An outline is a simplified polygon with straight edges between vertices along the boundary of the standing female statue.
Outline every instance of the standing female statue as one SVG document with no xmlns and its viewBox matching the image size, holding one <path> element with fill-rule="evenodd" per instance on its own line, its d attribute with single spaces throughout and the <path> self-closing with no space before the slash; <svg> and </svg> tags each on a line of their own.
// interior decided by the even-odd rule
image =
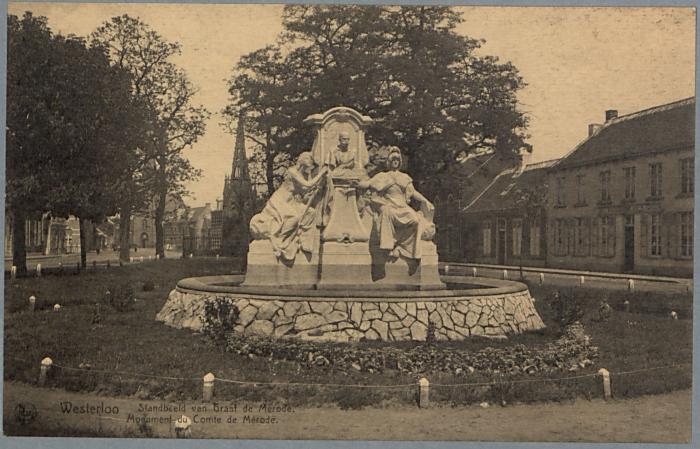
<svg viewBox="0 0 700 449">
<path fill-rule="evenodd" d="M 420 242 L 422 237 L 431 237 L 434 232 L 434 226 L 431 221 L 434 208 L 431 202 L 415 189 L 411 177 L 399 171 L 402 163 L 402 157 L 399 148 L 390 146 L 387 161 L 387 171 L 376 174 L 371 179 L 359 182 L 357 187 L 372 190 L 372 203 L 378 211 L 375 216 L 375 226 L 379 239 L 379 248 L 390 252 L 391 256 L 395 257 L 402 256 L 413 259 L 421 259 Z M 421 214 L 413 209 L 408 203 L 412 198 L 421 203 Z"/>
<path fill-rule="evenodd" d="M 314 235 L 312 231 L 315 223 L 315 204 L 322 195 L 316 195 L 322 187 L 328 169 L 324 167 L 316 175 L 312 176 L 313 169 L 315 165 L 310 152 L 302 152 L 298 158 L 295 166 L 288 169 L 283 182 L 270 198 L 262 211 L 251 219 L 250 230 L 253 239 L 269 239 L 276 257 L 289 261 L 293 261 L 298 251 L 312 252 L 314 244 Z"/>
</svg>

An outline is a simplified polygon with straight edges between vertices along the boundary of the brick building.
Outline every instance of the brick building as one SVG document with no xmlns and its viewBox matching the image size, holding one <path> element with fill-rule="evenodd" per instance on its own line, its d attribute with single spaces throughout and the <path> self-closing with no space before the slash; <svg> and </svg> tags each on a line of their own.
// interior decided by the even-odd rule
<svg viewBox="0 0 700 449">
<path fill-rule="evenodd" d="M 588 137 L 563 158 L 540 166 L 529 166 L 520 174 L 513 170 L 503 172 L 471 203 L 463 209 L 462 227 L 480 230 L 469 234 L 464 261 L 517 266 L 522 255 L 525 265 L 587 270 L 685 276 L 692 276 L 693 240 L 695 99 L 691 98 L 621 116 L 614 110 L 606 111 L 604 124 L 590 124 Z M 546 205 L 539 217 L 539 231 L 513 202 L 510 192 L 539 185 L 547 185 Z M 533 243 L 533 236 L 539 238 L 540 245 Z"/>
<path fill-rule="evenodd" d="M 559 160 L 552 160 L 505 170 L 494 178 L 492 182 L 464 209 L 463 218 L 466 223 L 470 223 L 471 244 L 467 256 L 467 260 L 486 264 L 540 266 L 545 266 L 547 251 L 546 226 L 547 215 L 546 207 L 548 172 Z"/>
<path fill-rule="evenodd" d="M 692 272 L 693 240 L 695 102 L 692 98 L 618 117 L 617 111 L 606 111 L 606 123 L 589 125 L 589 136 L 554 167 L 550 174 L 550 195 L 548 209 L 549 247 L 548 262 L 550 266 L 608 271 L 691 276 Z"/>
</svg>

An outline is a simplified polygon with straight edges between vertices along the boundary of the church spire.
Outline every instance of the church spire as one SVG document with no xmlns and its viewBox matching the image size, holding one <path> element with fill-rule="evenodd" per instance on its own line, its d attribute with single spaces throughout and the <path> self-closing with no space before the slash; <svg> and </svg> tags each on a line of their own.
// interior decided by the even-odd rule
<svg viewBox="0 0 700 449">
<path fill-rule="evenodd" d="M 239 114 L 237 126 L 235 146 L 231 174 L 231 179 L 233 182 L 238 181 L 249 181 L 249 177 L 248 162 L 245 149 L 245 134 L 244 130 L 245 126 L 245 113 L 242 109 Z"/>
</svg>

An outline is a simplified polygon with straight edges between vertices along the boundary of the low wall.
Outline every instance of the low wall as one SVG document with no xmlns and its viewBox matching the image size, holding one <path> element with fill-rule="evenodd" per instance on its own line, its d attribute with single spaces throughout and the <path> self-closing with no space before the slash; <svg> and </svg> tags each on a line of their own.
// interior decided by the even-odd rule
<svg viewBox="0 0 700 449">
<path fill-rule="evenodd" d="M 497 338 L 543 328 L 544 324 L 538 315 L 529 292 L 523 284 L 505 281 L 498 281 L 506 286 L 499 288 L 451 291 L 433 292 L 425 291 L 409 292 L 391 292 L 375 297 L 362 296 L 358 291 L 341 298 L 317 291 L 311 292 L 309 297 L 286 295 L 279 289 L 277 295 L 240 292 L 225 292 L 237 288 L 213 286 L 212 292 L 178 286 L 171 294 L 156 319 L 172 327 L 201 330 L 205 302 L 219 299 L 235 304 L 240 312 L 239 323 L 234 330 L 245 335 L 268 336 L 283 338 L 295 337 L 307 340 L 347 341 L 372 340 L 401 341 L 409 340 L 422 341 L 427 338 L 429 322 L 434 325 L 436 340 L 461 340 L 474 336 Z M 192 279 L 183 284 L 194 288 L 197 284 Z M 497 281 L 480 279 L 487 285 Z M 450 282 L 450 277 L 444 277 L 444 282 Z M 469 278 L 471 282 L 481 278 Z"/>
</svg>

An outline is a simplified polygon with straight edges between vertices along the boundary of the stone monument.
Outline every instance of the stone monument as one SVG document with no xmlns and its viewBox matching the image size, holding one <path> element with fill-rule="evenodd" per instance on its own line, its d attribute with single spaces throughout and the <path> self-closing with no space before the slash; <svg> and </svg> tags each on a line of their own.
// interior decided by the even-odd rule
<svg viewBox="0 0 700 449">
<path fill-rule="evenodd" d="M 323 288 L 361 289 L 369 286 L 390 288 L 437 289 L 445 287 L 439 278 L 437 252 L 433 241 L 432 204 L 414 188 L 410 176 L 399 171 L 402 157 L 398 148 L 391 149 L 387 170 L 369 179 L 366 169 L 369 159 L 365 138 L 365 129 L 373 120 L 348 107 L 335 107 L 322 114 L 311 115 L 303 123 L 314 126 L 315 138 L 311 152 L 300 155 L 295 167 L 290 168 L 282 185 L 272 196 L 262 212 L 251 219 L 251 234 L 254 239 L 250 247 L 245 285 L 299 285 Z M 409 203 L 412 199 L 421 204 L 421 211 L 415 211 Z"/>
</svg>

